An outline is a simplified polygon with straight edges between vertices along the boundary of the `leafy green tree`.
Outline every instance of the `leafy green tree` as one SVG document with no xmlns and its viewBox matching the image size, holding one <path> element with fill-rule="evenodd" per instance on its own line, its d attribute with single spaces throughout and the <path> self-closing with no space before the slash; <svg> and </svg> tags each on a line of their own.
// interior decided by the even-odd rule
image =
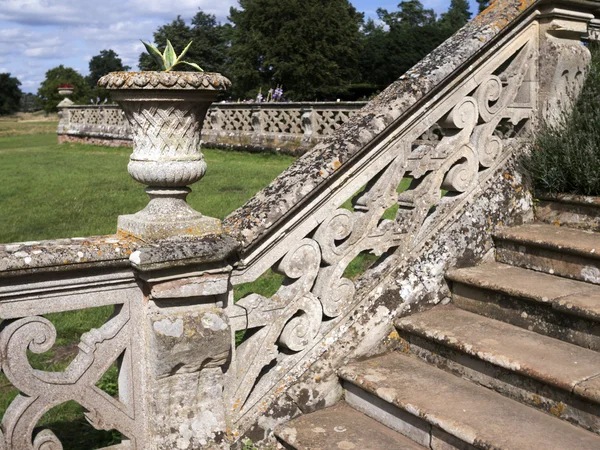
<svg viewBox="0 0 600 450">
<path fill-rule="evenodd" d="M 405 28 L 414 28 L 434 24 L 436 20 L 435 12 L 431 9 L 425 9 L 421 2 L 418 0 L 406 0 L 397 5 L 401 10 L 389 13 L 387 10 L 379 8 L 377 11 L 379 18 L 382 21 L 391 28 L 399 26 Z"/>
<path fill-rule="evenodd" d="M 91 88 L 95 88 L 98 81 L 101 77 L 111 72 L 122 71 L 128 71 L 131 67 L 123 65 L 122 61 L 118 56 L 118 54 L 111 49 L 107 50 L 101 50 L 99 55 L 92 57 L 89 63 L 89 74 L 87 78 L 89 84 Z"/>
<path fill-rule="evenodd" d="M 489 0 L 477 0 L 478 6 L 478 11 L 479 13 L 486 9 L 489 5 Z"/>
<path fill-rule="evenodd" d="M 169 39 L 177 52 L 182 51 L 191 40 L 193 42 L 185 57 L 186 60 L 197 64 L 206 71 L 213 72 L 226 72 L 228 45 L 230 39 L 231 25 L 218 23 L 215 16 L 200 11 L 192 18 L 190 27 L 179 15 L 173 22 L 159 27 L 153 35 L 154 42 L 160 51 L 164 51 L 167 39 Z M 139 58 L 139 66 L 141 70 L 159 70 L 159 65 L 146 53 L 142 53 Z"/>
<path fill-rule="evenodd" d="M 74 69 L 62 65 L 46 71 L 46 77 L 38 90 L 38 96 L 42 104 L 44 111 L 48 113 L 57 111 L 57 106 L 63 98 L 58 92 L 58 86 L 65 84 L 71 84 L 74 88 L 74 93 L 70 98 L 73 102 L 78 103 L 87 104 L 92 95 L 92 92 L 85 78 Z"/>
<path fill-rule="evenodd" d="M 16 77 L 11 77 L 9 73 L 0 73 L 0 115 L 9 115 L 18 111 L 22 94 L 20 87 L 21 83 Z"/>
<path fill-rule="evenodd" d="M 20 112 L 30 112 L 37 111 L 41 109 L 39 98 L 35 94 L 31 93 L 24 93 L 21 98 L 20 103 Z"/>
<path fill-rule="evenodd" d="M 377 13 L 381 21 L 387 25 L 387 29 L 368 22 L 363 29 L 363 43 L 361 61 L 361 71 L 364 82 L 384 87 L 391 83 L 443 42 L 449 35 L 447 30 L 440 25 L 433 10 L 424 8 L 420 0 L 405 0 L 398 5 L 399 10 L 390 12 L 384 9 L 378 9 Z"/>
<path fill-rule="evenodd" d="M 240 0 L 241 9 L 231 8 L 229 20 L 233 23 L 231 53 L 231 74 L 234 84 L 234 96 L 244 97 L 254 95 L 259 88 L 265 91 L 278 85 L 283 86 L 286 98 L 296 100 L 333 99 L 346 90 L 350 84 L 360 78 L 358 67 L 360 56 L 360 28 L 364 17 L 346 0 L 277 0 Z"/>
<path fill-rule="evenodd" d="M 446 28 L 449 36 L 465 25 L 470 20 L 471 14 L 469 8 L 469 4 L 467 0 L 451 0 L 449 8 L 447 12 L 442 14 L 440 21 L 442 26 Z"/>
</svg>

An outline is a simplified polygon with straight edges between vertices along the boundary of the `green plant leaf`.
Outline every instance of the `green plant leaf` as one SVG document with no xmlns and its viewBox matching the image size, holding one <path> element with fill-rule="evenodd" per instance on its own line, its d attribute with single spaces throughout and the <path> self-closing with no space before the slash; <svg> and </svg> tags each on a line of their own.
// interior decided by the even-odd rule
<svg viewBox="0 0 600 450">
<path fill-rule="evenodd" d="M 187 52 L 191 46 L 193 42 L 193 40 L 189 42 L 189 43 L 184 49 L 179 56 L 178 55 L 177 62 L 178 62 L 182 59 Z"/>
<path fill-rule="evenodd" d="M 192 67 L 201 72 L 205 71 L 200 67 L 197 64 L 185 61 L 181 61 L 181 63 L 188 65 Z"/>
<path fill-rule="evenodd" d="M 174 49 L 170 41 L 167 38 L 167 45 L 164 54 L 165 65 L 166 71 L 168 71 L 173 68 L 176 64 L 177 60 L 177 57 Z"/>
<path fill-rule="evenodd" d="M 166 70 L 164 58 L 158 49 L 152 45 L 143 41 L 141 41 L 144 45 L 147 51 L 151 57 L 155 60 L 162 70 Z"/>
</svg>

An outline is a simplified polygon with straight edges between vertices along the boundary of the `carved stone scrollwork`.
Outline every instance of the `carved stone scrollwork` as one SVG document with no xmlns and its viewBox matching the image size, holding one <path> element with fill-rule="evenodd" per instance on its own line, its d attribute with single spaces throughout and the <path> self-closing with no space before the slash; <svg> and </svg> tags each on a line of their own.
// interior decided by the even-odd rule
<svg viewBox="0 0 600 450">
<path fill-rule="evenodd" d="M 74 400 L 81 404 L 89 413 L 96 428 L 111 429 L 115 428 L 131 437 L 135 436 L 133 419 L 129 416 L 125 407 L 98 389 L 96 383 L 127 346 L 129 334 L 129 309 L 124 305 L 118 314 L 99 329 L 84 334 L 79 345 L 79 353 L 64 372 L 46 372 L 32 368 L 27 357 L 27 351 L 39 354 L 49 351 L 54 345 L 56 338 L 56 330 L 50 321 L 42 317 L 34 316 L 6 323 L 0 336 L 0 350 L 2 358 L 2 369 L 13 386 L 21 392 L 9 406 L 4 416 L 2 423 L 7 448 L 16 449 L 54 450 L 63 448 L 60 442 L 51 431 L 45 430 L 37 434 L 32 442 L 33 429 L 42 416 L 51 408 L 69 400 Z"/>
<path fill-rule="evenodd" d="M 345 275 L 347 268 L 363 251 L 380 256 L 398 247 L 396 255 L 406 254 L 424 242 L 436 227 L 440 227 L 475 190 L 512 151 L 515 128 L 522 128 L 535 114 L 535 97 L 530 79 L 536 76 L 537 27 L 531 27 L 514 46 L 484 64 L 482 69 L 429 109 L 424 109 L 411 129 L 391 133 L 380 149 L 383 163 L 369 168 L 368 176 L 347 177 L 331 190 L 342 189 L 345 197 L 332 195 L 337 203 L 323 204 L 319 214 L 304 223 L 303 240 L 296 245 L 281 234 L 273 251 L 281 262 L 274 265 L 275 258 L 269 260 L 273 268 L 287 276 L 278 292 L 269 299 L 254 293 L 240 300 L 231 311 L 232 323 L 254 328 L 254 334 L 237 348 L 236 392 L 232 397 L 234 421 L 241 420 L 253 409 L 260 412 L 258 401 L 266 392 L 280 392 L 282 376 L 310 352 L 317 355 L 320 342 L 358 306 L 356 283 Z M 315 115 L 316 134 L 326 121 L 335 121 L 334 117 L 318 111 Z M 498 126 L 505 127 L 508 120 L 513 126 L 509 132 L 499 135 Z M 349 199 L 353 205 L 351 210 L 340 205 Z M 281 246 L 288 245 L 284 252 Z"/>
</svg>

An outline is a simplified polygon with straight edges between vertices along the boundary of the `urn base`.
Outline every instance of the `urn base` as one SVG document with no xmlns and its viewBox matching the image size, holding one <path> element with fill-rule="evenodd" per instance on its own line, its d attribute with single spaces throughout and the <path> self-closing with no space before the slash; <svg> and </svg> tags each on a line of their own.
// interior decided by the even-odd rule
<svg viewBox="0 0 600 450">
<path fill-rule="evenodd" d="M 148 241 L 179 237 L 200 237 L 220 234 L 222 230 L 221 221 L 218 219 L 204 216 L 190 207 L 185 199 L 191 190 L 187 187 L 181 188 L 150 187 L 145 190 L 150 198 L 148 205 L 142 210 L 134 214 L 118 216 L 118 231 L 132 235 L 142 240 Z"/>
</svg>

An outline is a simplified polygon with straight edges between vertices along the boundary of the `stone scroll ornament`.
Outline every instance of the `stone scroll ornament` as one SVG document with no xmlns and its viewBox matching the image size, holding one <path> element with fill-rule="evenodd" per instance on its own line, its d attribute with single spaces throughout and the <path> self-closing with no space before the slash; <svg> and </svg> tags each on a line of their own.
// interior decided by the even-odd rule
<svg viewBox="0 0 600 450">
<path fill-rule="evenodd" d="M 429 112 L 427 117 L 407 134 L 400 134 L 388 144 L 389 155 L 387 164 L 373 174 L 365 186 L 357 185 L 352 200 L 352 211 L 334 204 L 330 214 L 291 248 L 272 268 L 285 276 L 282 287 L 270 298 L 255 294 L 248 295 L 228 310 L 233 329 L 252 331 L 236 350 L 233 387 L 228 394 L 234 421 L 245 421 L 245 415 L 256 417 L 265 411 L 269 404 L 265 399 L 284 390 L 292 369 L 302 362 L 309 351 L 319 352 L 327 335 L 355 305 L 356 283 L 343 275 L 349 265 L 360 253 L 367 252 L 380 256 L 393 249 L 408 250 L 415 246 L 452 208 L 456 208 L 480 182 L 481 177 L 493 171 L 499 160 L 508 141 L 499 137 L 498 128 L 507 120 L 517 129 L 522 130 L 534 114 L 533 95 L 526 95 L 529 88 L 525 80 L 532 73 L 537 47 L 533 39 L 525 38 L 513 52 L 502 57 L 487 74 L 478 73 L 478 83 L 472 83 Z M 399 185 L 406 177 L 411 180 L 410 188 L 399 193 Z M 391 208 L 397 208 L 394 219 L 385 219 L 384 214 Z"/>
<path fill-rule="evenodd" d="M 50 321 L 42 317 L 34 316 L 12 321 L 5 321 L 0 338 L 0 348 L 2 359 L 2 370 L 11 383 L 20 392 L 7 409 L 2 420 L 3 437 L 0 443 L 0 449 L 62 450 L 62 444 L 51 430 L 43 430 L 33 436 L 35 427 L 44 414 L 54 407 L 68 401 L 75 401 L 84 407 L 87 420 L 96 428 L 106 430 L 116 429 L 135 442 L 135 425 L 132 412 L 128 406 L 107 394 L 96 386 L 98 382 L 115 361 L 128 350 L 130 317 L 128 304 L 117 307 L 118 313 L 99 329 L 94 329 L 82 335 L 78 348 L 78 354 L 64 372 L 50 372 L 34 369 L 28 360 L 27 351 L 39 354 L 52 349 L 56 339 L 56 330 Z M 127 361 L 121 364 L 127 367 Z"/>
<path fill-rule="evenodd" d="M 191 208 L 185 200 L 191 190 L 188 186 L 200 180 L 205 175 L 206 167 L 200 148 L 203 122 L 210 104 L 217 99 L 219 92 L 230 86 L 230 81 L 219 74 L 200 72 L 115 72 L 101 78 L 97 85 L 111 91 L 111 95 L 121 106 L 130 125 L 133 139 L 133 152 L 127 169 L 133 179 L 148 186 L 146 192 L 150 198 L 148 205 L 138 213 L 119 217 L 118 226 L 119 230 L 143 239 L 153 240 L 177 236 L 200 236 L 220 233 L 221 225 L 218 219 L 206 217 Z"/>
</svg>

